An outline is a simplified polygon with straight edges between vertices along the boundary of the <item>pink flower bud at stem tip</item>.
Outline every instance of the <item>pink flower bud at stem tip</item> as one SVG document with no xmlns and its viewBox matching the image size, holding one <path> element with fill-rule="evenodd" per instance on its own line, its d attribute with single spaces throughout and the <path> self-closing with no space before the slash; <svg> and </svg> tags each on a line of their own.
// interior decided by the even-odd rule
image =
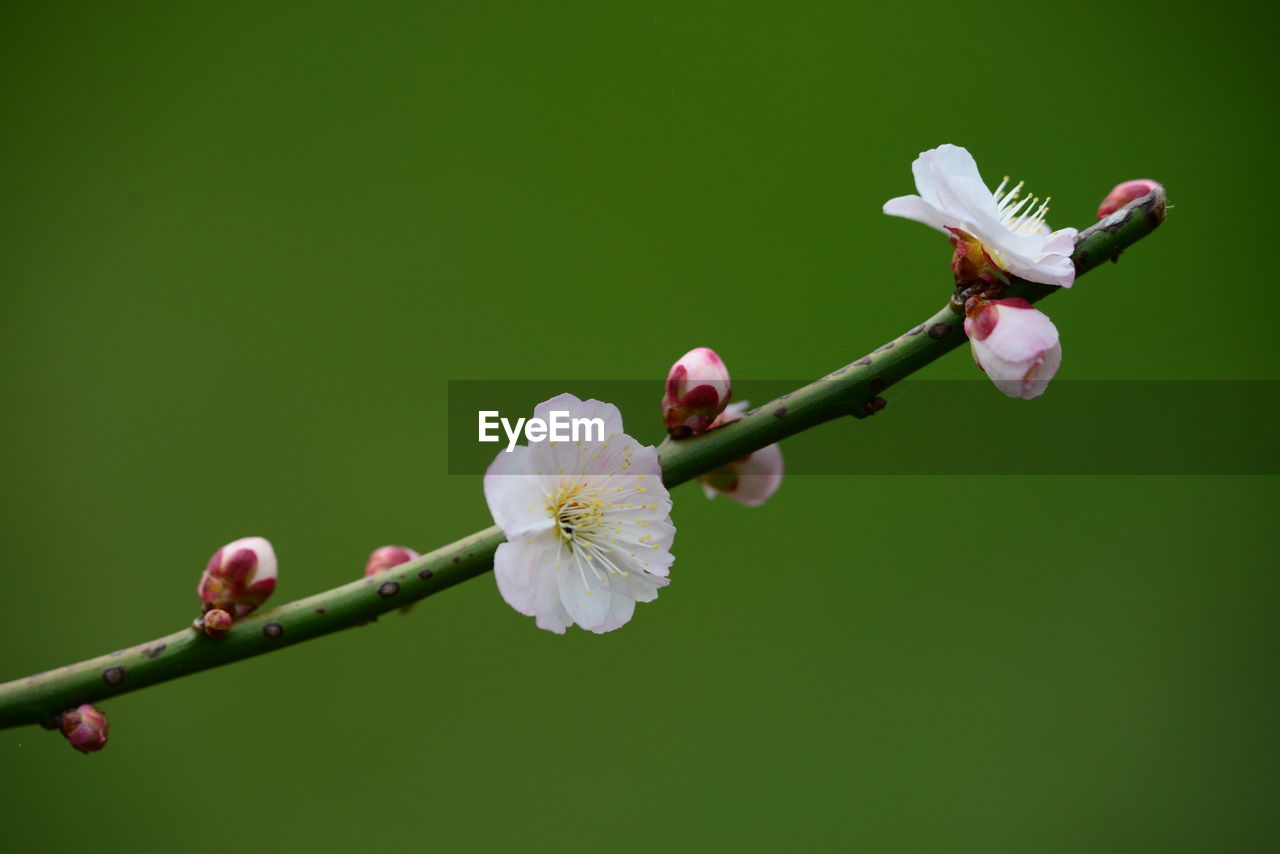
<svg viewBox="0 0 1280 854">
<path fill-rule="evenodd" d="M 1159 183 L 1150 179 L 1136 179 L 1123 182 L 1115 186 L 1100 204 L 1097 213 L 1099 219 L 1103 219 L 1127 204 L 1140 198 L 1161 187 Z"/>
</svg>

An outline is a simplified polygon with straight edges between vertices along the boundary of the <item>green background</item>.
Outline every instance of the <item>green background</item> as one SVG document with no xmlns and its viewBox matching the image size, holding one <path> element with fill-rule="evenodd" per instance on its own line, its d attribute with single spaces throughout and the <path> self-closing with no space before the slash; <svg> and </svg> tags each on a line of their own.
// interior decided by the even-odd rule
<svg viewBox="0 0 1280 854">
<path fill-rule="evenodd" d="M 991 183 L 1007 172 L 1054 199 L 1052 223 L 1083 226 L 1114 182 L 1148 175 L 1166 182 L 1174 208 L 1163 230 L 1043 306 L 1063 332 L 1063 379 L 1279 379 L 1274 313 L 1275 19 L 1262 4 L 728 3 L 12 4 L 0 10 L 0 466 L 0 679 L 13 678 L 171 632 L 196 614 L 195 581 L 209 553 L 236 536 L 268 535 L 281 555 L 280 602 L 348 581 L 384 542 L 429 548 L 489 524 L 479 478 L 444 473 L 448 379 L 653 378 L 655 399 L 669 362 L 694 345 L 714 345 L 741 378 L 818 377 L 927 317 L 947 295 L 949 245 L 920 225 L 882 216 L 882 201 L 912 191 L 909 164 L 917 152 L 948 140 L 971 148 Z M 488 575 L 375 625 L 111 700 L 111 745 L 87 758 L 37 727 L 0 732 L 0 847 L 8 851 L 577 850 L 1274 851 L 1280 811 L 1273 477 L 792 477 L 766 507 L 750 510 L 679 489 L 673 584 L 619 633 L 550 635 L 504 605 Z M 1053 454 L 1054 435 L 958 436 L 936 453 Z M 929 378 L 974 378 L 963 351 L 930 368 Z M 858 422 L 847 422 L 848 453 L 875 453 Z M 1031 406 L 990 391 L 989 408 Z"/>
</svg>

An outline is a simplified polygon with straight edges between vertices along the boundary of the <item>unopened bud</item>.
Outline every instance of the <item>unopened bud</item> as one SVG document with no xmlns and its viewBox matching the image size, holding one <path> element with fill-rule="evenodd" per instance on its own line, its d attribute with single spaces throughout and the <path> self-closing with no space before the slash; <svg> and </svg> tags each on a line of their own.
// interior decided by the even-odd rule
<svg viewBox="0 0 1280 854">
<path fill-rule="evenodd" d="M 248 537 L 233 541 L 219 550 L 211 557 L 198 585 L 198 593 L 207 610 L 218 609 L 226 611 L 236 620 L 258 608 L 271 594 L 276 586 L 277 560 L 271 544 L 262 537 Z"/>
<path fill-rule="evenodd" d="M 58 719 L 61 731 L 75 749 L 85 754 L 101 750 L 106 744 L 108 739 L 109 723 L 104 713 L 91 704 L 83 704 L 76 708 L 62 712 Z"/>
<path fill-rule="evenodd" d="M 718 494 L 723 494 L 735 501 L 746 506 L 759 506 L 773 496 L 780 486 L 783 479 L 785 466 L 779 445 L 775 443 L 747 455 L 700 477 L 699 481 L 707 498 L 713 498 Z M 748 403 L 744 401 L 728 407 L 716 420 L 713 426 L 729 423 L 741 417 L 748 407 Z"/>
<path fill-rule="evenodd" d="M 1032 399 L 1042 394 L 1060 366 L 1062 354 L 1058 331 L 1049 318 L 1024 299 L 1013 298 L 993 301 L 976 301 L 968 308 L 964 325 L 975 361 L 1001 391 L 1009 397 Z"/>
<path fill-rule="evenodd" d="M 1097 215 L 1099 219 L 1105 218 L 1128 203 L 1138 199 L 1161 187 L 1159 183 L 1150 179 L 1137 179 L 1123 182 L 1115 186 L 1104 199 L 1098 209 Z"/>
<path fill-rule="evenodd" d="M 371 553 L 366 564 L 365 573 L 366 577 L 389 570 L 397 566 L 420 557 L 419 553 L 412 549 L 400 546 L 389 545 L 378 548 Z M 400 608 L 400 613 L 408 615 L 414 604 L 410 604 Z M 395 585 L 394 581 L 386 584 Z"/>
<path fill-rule="evenodd" d="M 407 547 L 388 545 L 374 550 L 369 556 L 364 573 L 366 577 L 389 569 L 420 557 L 419 553 Z"/>
<path fill-rule="evenodd" d="M 662 403 L 665 423 L 670 434 L 677 438 L 706 431 L 729 402 L 731 395 L 731 384 L 727 369 L 717 353 L 709 348 L 702 347 L 691 350 L 673 365 L 668 376 Z"/>
<path fill-rule="evenodd" d="M 216 608 L 210 610 L 204 614 L 202 622 L 203 631 L 209 638 L 216 639 L 222 637 L 230 630 L 233 624 L 233 618 L 227 611 Z"/>
</svg>

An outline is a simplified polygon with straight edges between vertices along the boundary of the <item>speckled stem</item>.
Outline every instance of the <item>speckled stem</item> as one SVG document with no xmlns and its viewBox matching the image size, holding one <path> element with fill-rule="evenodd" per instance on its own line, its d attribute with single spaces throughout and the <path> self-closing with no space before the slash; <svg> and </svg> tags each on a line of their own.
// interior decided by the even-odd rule
<svg viewBox="0 0 1280 854">
<path fill-rule="evenodd" d="M 96 701 L 365 623 L 382 614 L 489 571 L 496 548 L 503 542 L 502 532 L 495 525 L 390 570 L 239 620 L 226 636 L 213 641 L 191 627 L 136 646 L 0 685 L 0 728 L 35 723 L 52 726 L 55 714 L 79 704 Z M 880 392 L 965 342 L 960 317 L 949 305 L 921 324 L 869 354 L 796 391 L 760 407 L 731 424 L 696 437 L 663 443 L 659 450 L 666 484 L 672 487 L 810 427 L 846 415 L 862 417 L 883 406 Z M 1108 260 L 1155 229 L 1164 220 L 1165 196 L 1158 190 L 1126 206 L 1080 234 L 1073 257 L 1080 274 Z M 1009 295 L 1037 300 L 1059 289 L 1015 280 Z"/>
</svg>

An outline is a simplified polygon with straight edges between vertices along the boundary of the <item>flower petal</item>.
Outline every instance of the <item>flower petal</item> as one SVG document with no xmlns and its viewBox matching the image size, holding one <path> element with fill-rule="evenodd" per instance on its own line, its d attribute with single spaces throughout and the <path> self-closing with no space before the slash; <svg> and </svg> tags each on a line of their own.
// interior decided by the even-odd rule
<svg viewBox="0 0 1280 854">
<path fill-rule="evenodd" d="M 520 613 L 529 616 L 536 616 L 539 575 L 541 568 L 555 561 L 557 546 L 554 533 L 515 541 L 508 541 L 498 546 L 494 558 L 494 571 L 499 590 L 505 601 Z"/>
<path fill-rule="evenodd" d="M 623 433 L 623 420 L 617 407 L 612 404 L 593 399 L 584 401 L 571 394 L 565 393 L 538 404 L 535 408 L 534 417 L 549 419 L 551 411 L 568 411 L 573 418 L 600 418 L 604 423 L 605 436 Z"/>
<path fill-rule="evenodd" d="M 557 572 L 556 579 L 561 601 L 574 622 L 585 629 L 596 631 L 605 623 L 610 611 L 611 587 L 609 577 L 599 578 L 594 573 L 603 571 L 596 562 L 589 562 L 583 557 L 567 558 L 564 562 L 569 571 Z"/>
<path fill-rule="evenodd" d="M 509 452 L 499 451 L 483 477 L 484 494 L 492 516 L 509 540 L 519 539 L 550 529 L 556 525 L 547 506 L 545 485 L 542 478 L 532 472 L 532 453 L 529 447 L 517 446 Z"/>
<path fill-rule="evenodd" d="M 946 214 L 919 196 L 911 195 L 894 198 L 885 203 L 882 209 L 884 214 L 910 219 L 939 230 L 944 230 L 946 224 L 950 221 Z"/>
</svg>

